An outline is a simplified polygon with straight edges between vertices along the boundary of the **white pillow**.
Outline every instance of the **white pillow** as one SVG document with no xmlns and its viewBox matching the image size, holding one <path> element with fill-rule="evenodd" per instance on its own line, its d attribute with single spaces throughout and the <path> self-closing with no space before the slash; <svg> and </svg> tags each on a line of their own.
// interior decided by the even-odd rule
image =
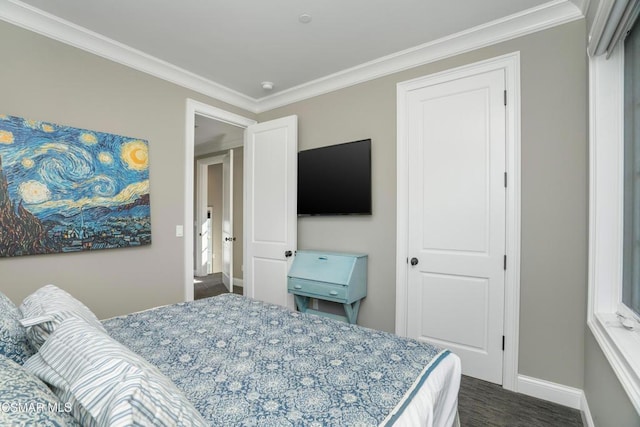
<svg viewBox="0 0 640 427">
<path fill-rule="evenodd" d="M 81 302 L 65 291 L 52 284 L 49 284 L 39 289 L 24 299 L 20 308 L 22 315 L 21 324 L 27 328 L 27 337 L 34 348 L 37 349 L 42 345 L 50 334 L 54 332 L 57 326 L 65 319 L 71 317 L 81 318 L 91 325 L 101 330 L 106 333 L 106 332 L 93 312 Z"/>
<path fill-rule="evenodd" d="M 84 426 L 129 426 L 133 425 L 174 426 L 207 426 L 203 418 L 177 387 L 155 367 L 107 335 L 80 319 L 69 318 L 62 321 L 36 354 L 25 363 L 24 367 L 50 385 L 61 401 L 72 403 L 72 414 Z"/>
</svg>

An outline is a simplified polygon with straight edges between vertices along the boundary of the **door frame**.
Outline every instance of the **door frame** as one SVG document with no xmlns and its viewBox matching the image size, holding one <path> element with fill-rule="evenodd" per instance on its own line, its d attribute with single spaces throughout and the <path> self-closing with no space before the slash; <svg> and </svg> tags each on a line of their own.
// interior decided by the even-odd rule
<svg viewBox="0 0 640 427">
<path fill-rule="evenodd" d="M 196 203 L 196 215 L 197 227 L 201 226 L 202 222 L 206 218 L 206 214 L 208 205 L 208 167 L 212 165 L 223 163 L 224 155 L 218 155 L 216 156 L 204 158 L 197 160 L 196 171 L 196 179 L 197 185 L 195 205 Z M 201 261 L 200 257 L 202 252 L 201 239 L 195 239 L 196 235 L 194 234 L 196 253 L 196 261 Z M 200 262 L 196 267 L 195 274 L 201 276 L 203 275 L 202 263 Z"/>
<path fill-rule="evenodd" d="M 257 121 L 207 104 L 188 98 L 186 102 L 185 123 L 185 185 L 184 189 L 185 199 L 183 224 L 188 225 L 183 232 L 183 247 L 184 259 L 183 263 L 184 279 L 184 301 L 190 301 L 194 300 L 193 272 L 194 260 L 194 221 L 194 163 L 195 141 L 195 114 L 244 128 L 257 123 Z M 244 147 L 244 139 L 238 143 L 237 147 Z"/>
<path fill-rule="evenodd" d="M 206 265 L 206 271 L 207 275 L 213 274 L 213 258 L 214 254 L 213 249 L 213 214 L 214 210 L 212 205 L 208 205 L 206 209 L 206 218 L 209 226 L 208 235 L 208 247 L 209 251 L 207 255 L 208 259 Z"/>
<path fill-rule="evenodd" d="M 406 336 L 407 327 L 408 251 L 408 185 L 409 181 L 408 170 L 409 143 L 408 139 L 406 102 L 407 94 L 413 90 L 473 75 L 496 70 L 503 70 L 505 74 L 505 85 L 507 93 L 506 118 L 506 170 L 508 178 L 506 193 L 506 236 L 505 249 L 507 258 L 505 276 L 504 330 L 505 344 L 503 359 L 503 388 L 513 391 L 517 390 L 519 334 L 520 268 L 521 206 L 520 200 L 521 122 L 520 66 L 520 51 L 424 76 L 397 84 L 397 204 L 396 265 L 396 334 Z"/>
</svg>

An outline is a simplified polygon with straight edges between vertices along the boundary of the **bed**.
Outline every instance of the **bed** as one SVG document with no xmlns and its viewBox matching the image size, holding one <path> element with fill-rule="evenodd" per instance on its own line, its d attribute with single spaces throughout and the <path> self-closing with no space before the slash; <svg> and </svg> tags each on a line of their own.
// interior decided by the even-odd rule
<svg viewBox="0 0 640 427">
<path fill-rule="evenodd" d="M 224 294 L 217 297 L 160 307 L 102 321 L 100 325 L 111 338 L 150 363 L 173 383 L 200 414 L 208 426 L 449 426 L 457 424 L 457 397 L 460 379 L 460 359 L 450 352 L 424 343 L 310 314 L 301 313 L 234 294 Z M 36 360 L 53 339 L 45 337 L 40 351 L 25 363 L 31 371 L 39 373 Z M 38 374 L 56 391 L 55 377 Z"/>
</svg>

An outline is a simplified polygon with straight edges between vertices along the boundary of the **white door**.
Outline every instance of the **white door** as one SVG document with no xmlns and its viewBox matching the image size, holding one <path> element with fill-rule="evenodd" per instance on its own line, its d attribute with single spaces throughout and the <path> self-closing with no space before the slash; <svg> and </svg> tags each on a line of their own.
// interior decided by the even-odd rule
<svg viewBox="0 0 640 427">
<path fill-rule="evenodd" d="M 233 226 L 233 150 L 229 150 L 228 154 L 224 156 L 222 164 L 222 179 L 223 183 L 222 200 L 222 250 L 223 254 L 222 267 L 222 279 L 225 286 L 230 292 L 233 292 L 233 244 L 234 246 Z"/>
<path fill-rule="evenodd" d="M 496 70 L 422 87 L 407 94 L 408 177 L 408 231 L 407 335 L 412 337 L 449 348 L 461 357 L 464 374 L 502 385 L 505 260 L 505 196 L 506 138 L 504 97 L 505 81 L 504 70 Z"/>
<path fill-rule="evenodd" d="M 206 268 L 207 275 L 212 274 L 213 272 L 213 259 L 214 255 L 213 246 L 213 207 L 209 206 L 207 208 L 207 220 L 206 218 L 207 226 L 207 233 L 208 237 L 207 241 Z"/>
<path fill-rule="evenodd" d="M 245 132 L 244 159 L 245 181 L 244 273 L 245 295 L 264 301 L 294 308 L 293 298 L 287 292 L 286 278 L 296 249 L 297 239 L 297 115 L 278 119 L 249 126 Z"/>
<path fill-rule="evenodd" d="M 211 231 L 210 224 L 206 217 L 199 213 L 196 223 L 196 228 L 197 232 L 196 239 L 196 262 L 194 274 L 197 276 L 204 276 L 208 274 L 209 264 L 207 258 L 211 249 L 210 245 L 211 237 L 210 233 Z"/>
</svg>

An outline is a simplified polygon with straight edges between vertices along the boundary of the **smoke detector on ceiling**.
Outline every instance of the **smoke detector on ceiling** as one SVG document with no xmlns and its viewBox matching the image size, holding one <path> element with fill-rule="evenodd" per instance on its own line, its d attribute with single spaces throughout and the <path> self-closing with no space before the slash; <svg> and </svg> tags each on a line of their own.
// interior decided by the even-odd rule
<svg viewBox="0 0 640 427">
<path fill-rule="evenodd" d="M 298 19 L 300 23 L 306 24 L 312 21 L 312 17 L 310 14 L 304 13 L 300 15 L 299 15 Z"/>
</svg>

